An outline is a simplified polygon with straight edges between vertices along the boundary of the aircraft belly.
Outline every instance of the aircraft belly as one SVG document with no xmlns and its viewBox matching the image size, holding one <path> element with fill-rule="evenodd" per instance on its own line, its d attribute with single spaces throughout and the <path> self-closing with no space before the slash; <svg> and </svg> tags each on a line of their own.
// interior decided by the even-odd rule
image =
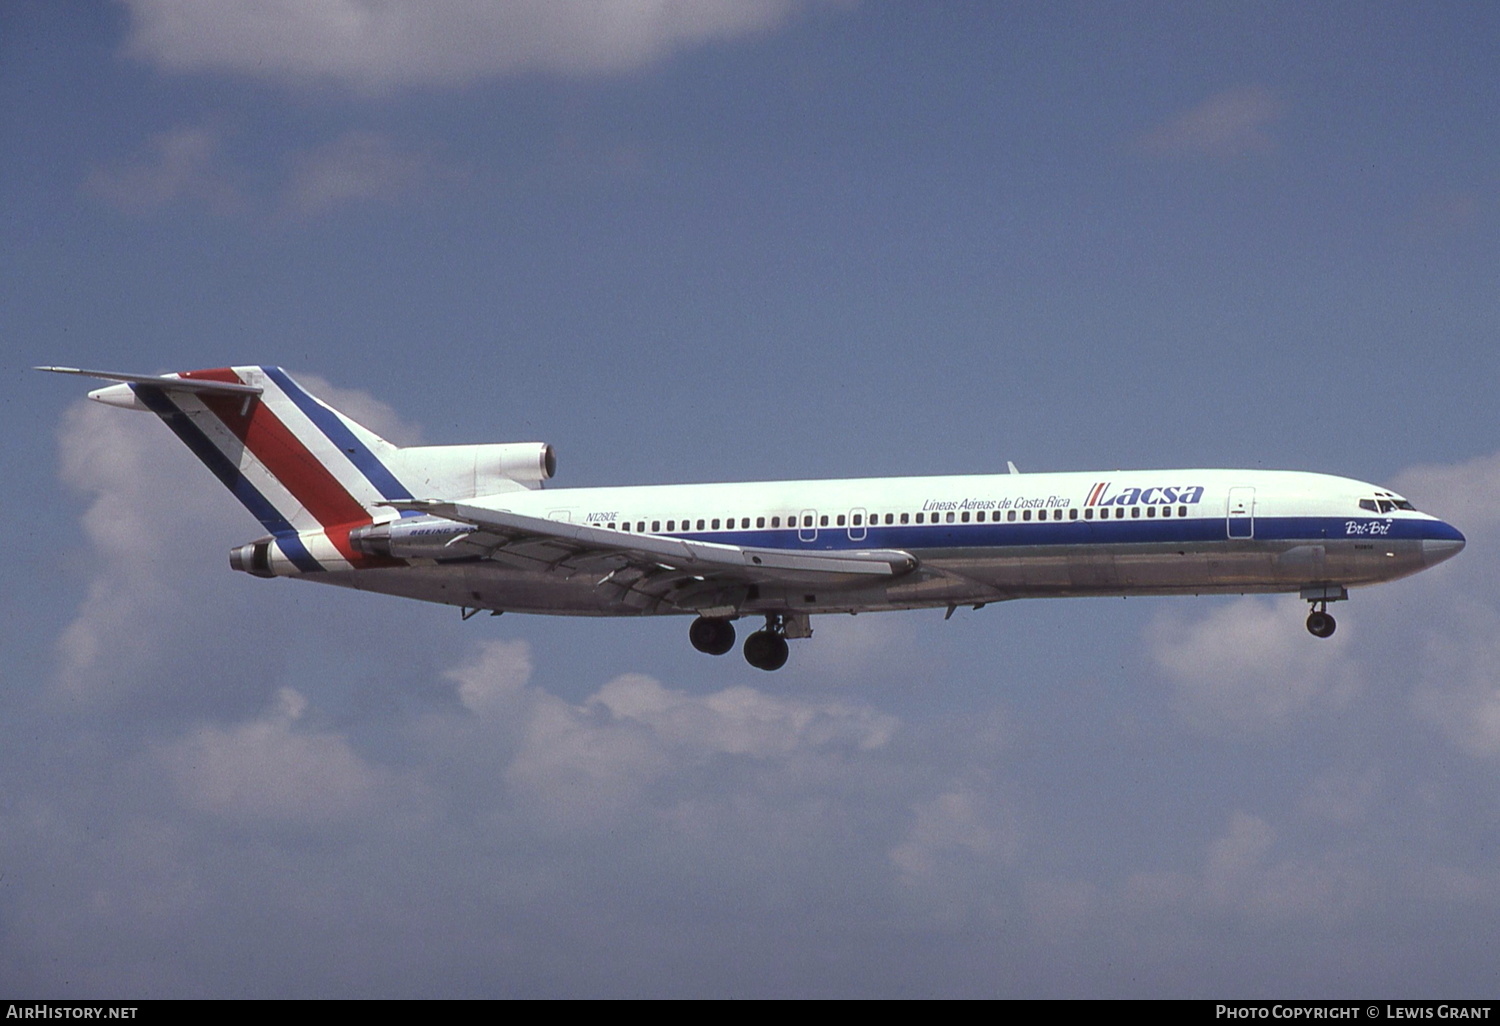
<svg viewBox="0 0 1500 1026">
<path fill-rule="evenodd" d="M 1209 545 L 1140 544 L 1014 547 L 998 555 L 991 549 L 922 552 L 922 565 L 968 578 L 1011 597 L 1137 593 L 1225 593 L 1293 591 L 1317 583 L 1334 583 L 1352 586 L 1381 582 L 1414 573 L 1424 567 L 1420 540 L 1394 539 L 1374 544 L 1338 540 L 1310 542 L 1277 540 L 1229 539 Z"/>
<path fill-rule="evenodd" d="M 1182 594 L 1286 592 L 1323 583 L 1357 587 L 1412 574 L 1424 567 L 1420 540 L 1392 539 L 1377 542 L 1227 540 L 1209 545 L 1136 544 L 944 549 L 919 552 L 920 570 L 882 582 L 848 582 L 832 577 L 818 585 L 787 583 L 781 586 L 704 585 L 701 592 L 671 593 L 672 602 L 656 591 L 633 587 L 628 573 L 601 584 L 601 574 L 523 569 L 487 560 L 445 564 L 420 562 L 410 565 L 308 575 L 303 579 L 442 604 L 528 613 L 611 616 L 687 613 L 706 608 L 733 608 L 745 614 L 776 611 L 859 612 L 995 602 L 1013 598 L 1135 594 Z"/>
<path fill-rule="evenodd" d="M 639 615 L 650 611 L 620 600 L 618 589 L 599 588 L 592 576 L 569 578 L 542 573 L 501 569 L 490 563 L 467 563 L 458 565 L 433 565 L 371 569 L 310 575 L 306 579 L 390 595 L 455 606 L 530 613 L 593 616 Z"/>
</svg>

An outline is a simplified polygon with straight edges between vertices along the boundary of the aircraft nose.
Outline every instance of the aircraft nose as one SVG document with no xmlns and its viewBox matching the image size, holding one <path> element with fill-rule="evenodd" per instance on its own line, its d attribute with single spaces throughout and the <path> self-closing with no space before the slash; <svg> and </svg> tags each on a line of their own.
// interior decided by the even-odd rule
<svg viewBox="0 0 1500 1026">
<path fill-rule="evenodd" d="M 1422 557 L 1425 565 L 1431 566 L 1444 561 L 1458 554 L 1466 546 L 1466 540 L 1460 531 L 1445 523 L 1439 522 L 1435 527 L 1440 528 L 1422 541 Z"/>
</svg>

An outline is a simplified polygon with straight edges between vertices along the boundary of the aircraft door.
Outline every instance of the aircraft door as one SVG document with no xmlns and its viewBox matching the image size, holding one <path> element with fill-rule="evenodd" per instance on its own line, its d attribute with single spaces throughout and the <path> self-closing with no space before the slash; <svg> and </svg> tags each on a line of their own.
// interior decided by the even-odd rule
<svg viewBox="0 0 1500 1026">
<path fill-rule="evenodd" d="M 814 542 L 817 538 L 817 511 L 812 509 L 804 509 L 800 515 L 798 525 L 798 537 L 800 542 Z"/>
<path fill-rule="evenodd" d="M 865 524 L 868 518 L 865 508 L 855 508 L 850 511 L 848 531 L 848 540 L 857 542 L 865 540 L 867 531 Z"/>
<path fill-rule="evenodd" d="M 1254 522 L 1255 488 L 1246 486 L 1234 487 L 1229 490 L 1226 519 L 1227 537 L 1233 539 L 1249 539 L 1254 537 Z"/>
</svg>

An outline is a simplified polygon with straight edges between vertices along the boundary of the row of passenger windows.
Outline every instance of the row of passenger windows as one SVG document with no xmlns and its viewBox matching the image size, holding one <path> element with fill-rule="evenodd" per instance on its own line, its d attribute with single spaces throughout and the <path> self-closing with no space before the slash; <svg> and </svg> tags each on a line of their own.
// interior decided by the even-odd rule
<svg viewBox="0 0 1500 1026">
<path fill-rule="evenodd" d="M 883 525 L 930 523 L 1013 522 L 1080 520 L 1078 508 L 1046 510 L 1009 510 L 884 514 Z M 1128 515 L 1132 518 L 1173 517 L 1173 506 L 1140 506 L 1103 508 L 1097 509 L 1097 519 L 1123 519 Z M 680 521 L 682 531 L 749 529 L 753 519 L 749 517 L 686 519 Z M 852 513 L 833 516 L 823 514 L 816 517 L 818 527 L 865 527 L 882 526 L 881 514 Z M 816 515 L 808 514 L 785 516 L 786 528 L 813 529 Z M 609 523 L 607 528 L 646 533 L 648 521 Z M 782 528 L 783 516 L 760 516 L 754 519 L 755 528 Z M 1082 520 L 1096 520 L 1096 508 L 1090 507 L 1082 510 Z M 665 520 L 665 531 L 670 534 L 679 530 L 678 520 Z M 662 533 L 663 521 L 651 520 L 649 533 Z M 1175 516 L 1187 517 L 1187 506 L 1177 506 Z"/>
</svg>

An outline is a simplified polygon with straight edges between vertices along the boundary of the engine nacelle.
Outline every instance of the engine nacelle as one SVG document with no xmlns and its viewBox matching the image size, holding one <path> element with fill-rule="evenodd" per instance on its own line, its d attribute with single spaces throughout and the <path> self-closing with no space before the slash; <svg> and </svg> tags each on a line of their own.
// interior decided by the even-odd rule
<svg viewBox="0 0 1500 1026">
<path fill-rule="evenodd" d="M 395 459 L 397 476 L 417 497 L 436 497 L 457 500 L 510 491 L 539 488 L 556 473 L 556 458 L 554 448 L 548 443 L 493 443 L 470 445 L 408 447 L 398 450 Z"/>
<path fill-rule="evenodd" d="M 271 578 L 276 576 L 271 564 L 273 539 L 269 536 L 230 550 L 230 563 L 231 569 L 263 578 Z"/>
<path fill-rule="evenodd" d="M 354 549 L 368 556 L 441 560 L 471 557 L 483 548 L 464 544 L 464 539 L 474 533 L 474 527 L 444 519 L 423 517 L 406 519 L 361 527 L 349 532 L 349 542 Z"/>
</svg>

